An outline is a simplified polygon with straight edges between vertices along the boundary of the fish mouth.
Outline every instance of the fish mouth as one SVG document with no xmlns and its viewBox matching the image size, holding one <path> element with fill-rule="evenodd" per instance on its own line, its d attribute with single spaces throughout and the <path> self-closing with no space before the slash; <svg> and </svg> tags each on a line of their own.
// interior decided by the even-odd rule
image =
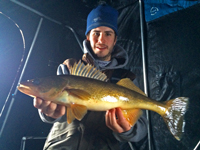
<svg viewBox="0 0 200 150">
<path fill-rule="evenodd" d="M 23 84 L 19 84 L 17 88 L 19 91 L 32 97 L 36 97 L 34 95 L 34 93 L 31 88 Z"/>
</svg>

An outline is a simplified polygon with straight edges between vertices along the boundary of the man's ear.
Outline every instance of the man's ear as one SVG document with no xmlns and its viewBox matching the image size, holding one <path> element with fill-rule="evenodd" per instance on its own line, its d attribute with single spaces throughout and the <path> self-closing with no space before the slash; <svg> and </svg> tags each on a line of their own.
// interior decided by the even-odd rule
<svg viewBox="0 0 200 150">
<path fill-rule="evenodd" d="M 89 37 L 90 36 L 86 35 L 86 38 L 89 42 Z"/>
<path fill-rule="evenodd" d="M 117 36 L 115 36 L 114 45 L 116 44 L 117 40 Z"/>
</svg>

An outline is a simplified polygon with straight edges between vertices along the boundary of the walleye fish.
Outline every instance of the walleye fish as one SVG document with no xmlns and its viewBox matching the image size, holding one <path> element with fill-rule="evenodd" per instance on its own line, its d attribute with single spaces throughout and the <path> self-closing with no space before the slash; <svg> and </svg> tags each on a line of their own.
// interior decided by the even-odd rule
<svg viewBox="0 0 200 150">
<path fill-rule="evenodd" d="M 179 141 L 184 131 L 184 127 L 185 123 L 184 118 L 184 114 L 186 113 L 188 102 L 188 98 L 184 97 L 180 97 L 164 102 L 159 102 L 151 99 L 146 96 L 130 79 L 126 78 L 122 79 L 116 84 L 106 82 L 107 78 L 105 74 L 90 65 L 85 65 L 80 62 L 75 64 L 70 71 L 70 75 L 50 76 L 50 77 L 34 79 L 23 82 L 19 84 L 18 89 L 19 91 L 32 97 L 38 97 L 47 100 L 55 102 L 55 103 L 65 105 L 67 109 L 67 120 L 70 124 L 75 118 L 81 120 L 87 112 L 87 110 L 98 111 L 106 111 L 117 107 L 121 108 L 124 116 L 128 120 L 131 126 L 136 122 L 138 118 L 140 113 L 138 113 L 140 109 L 150 110 L 160 114 L 163 118 L 169 129 L 176 139 Z"/>
</svg>

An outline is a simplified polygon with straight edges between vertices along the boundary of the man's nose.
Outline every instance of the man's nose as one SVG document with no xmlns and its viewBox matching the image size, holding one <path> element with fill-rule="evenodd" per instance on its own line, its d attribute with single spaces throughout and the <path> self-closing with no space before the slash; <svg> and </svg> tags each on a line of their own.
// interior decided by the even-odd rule
<svg viewBox="0 0 200 150">
<path fill-rule="evenodd" d="M 102 34 L 100 34 L 98 40 L 98 42 L 104 44 L 105 40 L 105 36 Z"/>
</svg>

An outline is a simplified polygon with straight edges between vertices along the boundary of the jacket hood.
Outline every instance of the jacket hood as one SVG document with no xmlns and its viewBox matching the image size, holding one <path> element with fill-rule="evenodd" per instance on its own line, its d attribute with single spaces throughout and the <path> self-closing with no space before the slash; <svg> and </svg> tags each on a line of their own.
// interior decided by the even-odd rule
<svg viewBox="0 0 200 150">
<path fill-rule="evenodd" d="M 88 53 L 90 55 L 94 62 L 96 67 L 101 70 L 110 69 L 116 69 L 121 68 L 126 66 L 128 62 L 128 55 L 126 51 L 120 46 L 116 44 L 113 49 L 113 51 L 111 55 L 111 61 L 104 66 L 100 65 L 103 61 L 96 59 L 94 57 L 91 52 L 92 50 L 90 44 L 90 43 L 86 38 L 83 42 L 83 53 Z"/>
</svg>

